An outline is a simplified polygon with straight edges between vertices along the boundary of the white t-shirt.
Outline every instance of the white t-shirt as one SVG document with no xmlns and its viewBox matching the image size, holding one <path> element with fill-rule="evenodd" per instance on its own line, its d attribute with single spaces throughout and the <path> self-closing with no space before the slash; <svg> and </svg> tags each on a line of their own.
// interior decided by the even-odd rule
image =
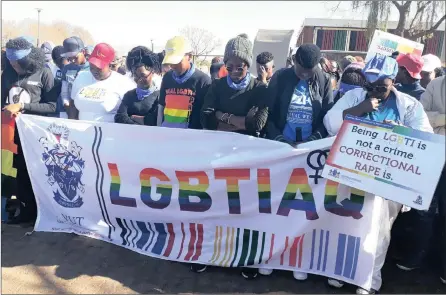
<svg viewBox="0 0 446 295">
<path fill-rule="evenodd" d="M 136 88 L 136 84 L 127 77 L 113 71 L 107 79 L 99 81 L 94 78 L 90 71 L 81 71 L 73 83 L 71 95 L 75 106 L 79 112 L 79 120 L 106 122 L 114 122 L 114 117 L 121 103 L 124 94 L 129 91 Z"/>
</svg>

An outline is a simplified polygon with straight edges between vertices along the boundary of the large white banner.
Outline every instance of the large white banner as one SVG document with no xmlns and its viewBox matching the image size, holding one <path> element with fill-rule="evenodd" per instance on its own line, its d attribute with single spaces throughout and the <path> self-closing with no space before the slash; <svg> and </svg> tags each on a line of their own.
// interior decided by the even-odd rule
<svg viewBox="0 0 446 295">
<path fill-rule="evenodd" d="M 248 266 L 301 271 L 336 278 L 366 288 L 370 288 L 379 228 L 379 209 L 383 200 L 322 178 L 323 165 L 334 138 L 312 142 L 300 149 L 294 149 L 286 144 L 225 132 L 186 130 L 77 121 L 23 115 L 16 120 L 39 210 L 35 231 L 68 232 L 100 239 L 152 257 L 191 263 L 200 263 L 224 267 Z"/>
</svg>

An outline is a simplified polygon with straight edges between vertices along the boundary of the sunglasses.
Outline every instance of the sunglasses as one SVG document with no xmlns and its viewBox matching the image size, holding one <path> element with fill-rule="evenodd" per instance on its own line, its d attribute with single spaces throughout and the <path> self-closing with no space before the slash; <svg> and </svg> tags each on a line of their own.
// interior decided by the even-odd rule
<svg viewBox="0 0 446 295">
<path fill-rule="evenodd" d="M 229 73 L 234 72 L 243 72 L 246 66 L 247 65 L 243 65 L 243 66 L 236 67 L 226 66 L 226 68 Z"/>
<path fill-rule="evenodd" d="M 370 84 L 365 84 L 363 87 L 366 91 L 371 92 L 383 93 L 387 91 L 389 87 L 390 86 L 377 85 L 379 86 L 373 86 Z"/>
<path fill-rule="evenodd" d="M 72 63 L 76 61 L 78 58 L 79 54 L 78 54 L 75 56 L 67 58 L 68 62 Z"/>
</svg>

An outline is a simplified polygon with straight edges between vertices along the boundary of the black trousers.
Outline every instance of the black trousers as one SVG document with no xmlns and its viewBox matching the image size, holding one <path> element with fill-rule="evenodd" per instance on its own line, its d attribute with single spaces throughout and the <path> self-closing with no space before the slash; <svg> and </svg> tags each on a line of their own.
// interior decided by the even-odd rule
<svg viewBox="0 0 446 295">
<path fill-rule="evenodd" d="M 17 147 L 18 145 L 17 154 L 14 158 L 14 163 L 17 170 L 17 198 L 20 202 L 20 219 L 25 222 L 31 221 L 35 221 L 37 217 L 37 208 L 35 196 L 32 187 L 30 178 L 28 172 L 26 163 L 21 145 L 18 141 L 16 141 Z M 16 136 L 18 135 L 16 132 Z"/>
<path fill-rule="evenodd" d="M 436 255 L 440 255 L 443 262 L 443 269 L 442 277 L 446 275 L 446 180 L 446 171 L 444 168 L 436 188 L 432 202 L 428 211 L 422 211 L 413 209 L 407 213 L 401 214 L 396 221 L 392 232 L 393 252 L 394 256 L 399 257 L 402 265 L 409 267 L 417 267 L 421 266 L 428 253 L 434 246 Z M 435 241 L 442 243 L 441 247 L 436 247 Z M 436 216 L 437 208 L 439 211 L 439 216 Z M 441 236 L 434 235 L 439 233 Z M 436 224 L 437 220 L 440 224 Z M 438 231 L 433 230 L 438 229 Z"/>
<path fill-rule="evenodd" d="M 441 251 L 440 255 L 442 255 L 442 270 L 440 275 L 444 279 L 446 279 L 446 169 L 444 168 L 439 182 L 436 189 L 436 194 L 438 197 L 439 212 L 440 218 L 441 239 Z"/>
</svg>

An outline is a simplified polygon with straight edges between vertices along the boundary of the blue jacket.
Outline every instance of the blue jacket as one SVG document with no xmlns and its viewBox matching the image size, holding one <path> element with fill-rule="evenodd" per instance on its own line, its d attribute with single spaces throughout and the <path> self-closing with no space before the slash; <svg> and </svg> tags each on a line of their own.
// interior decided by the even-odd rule
<svg viewBox="0 0 446 295">
<path fill-rule="evenodd" d="M 421 86 L 419 81 L 416 82 L 412 84 L 395 84 L 395 88 L 400 92 L 407 94 L 417 99 L 418 100 L 420 100 L 421 96 L 425 91 L 425 90 L 426 89 Z"/>
</svg>

